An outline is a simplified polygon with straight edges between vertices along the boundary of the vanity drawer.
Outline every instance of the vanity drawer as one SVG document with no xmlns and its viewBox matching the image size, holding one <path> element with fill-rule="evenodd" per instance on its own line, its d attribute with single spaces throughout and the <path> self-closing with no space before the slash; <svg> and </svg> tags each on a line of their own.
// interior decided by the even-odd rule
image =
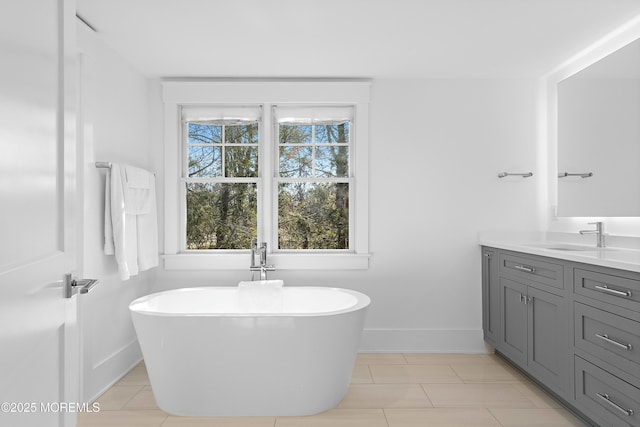
<svg viewBox="0 0 640 427">
<path fill-rule="evenodd" d="M 574 306 L 575 326 L 575 346 L 599 358 L 640 379 L 640 323 L 630 319 L 595 308 L 576 302 Z"/>
<path fill-rule="evenodd" d="M 554 288 L 563 289 L 563 279 L 564 269 L 563 265 L 549 262 L 536 258 L 522 257 L 509 254 L 501 254 L 500 259 L 500 272 L 540 283 Z"/>
<path fill-rule="evenodd" d="M 640 389 L 626 382 L 577 356 L 575 356 L 575 392 L 576 404 L 581 411 L 598 423 L 598 425 L 611 427 L 620 426 L 640 426 Z"/>
<path fill-rule="evenodd" d="M 580 269 L 574 269 L 574 292 L 597 300 L 609 303 L 636 311 L 640 311 L 640 278 L 636 279 Z"/>
</svg>

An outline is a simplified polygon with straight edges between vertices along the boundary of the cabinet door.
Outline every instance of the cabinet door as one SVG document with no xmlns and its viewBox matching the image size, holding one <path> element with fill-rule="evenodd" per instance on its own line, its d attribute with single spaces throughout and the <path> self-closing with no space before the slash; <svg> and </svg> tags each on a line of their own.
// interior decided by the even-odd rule
<svg viewBox="0 0 640 427">
<path fill-rule="evenodd" d="M 484 249 L 482 252 L 482 274 L 483 324 L 484 338 L 492 347 L 497 347 L 499 335 L 500 319 L 500 296 L 498 276 L 498 267 L 499 267 L 497 255 L 495 251 Z"/>
<path fill-rule="evenodd" d="M 527 363 L 527 312 L 525 302 L 527 294 L 527 286 L 504 278 L 500 278 L 499 284 L 500 294 L 500 333 L 497 349 L 506 355 L 513 361 L 524 367 Z"/>
<path fill-rule="evenodd" d="M 569 358 L 568 339 L 568 309 L 563 298 L 553 294 L 528 287 L 526 305 L 528 313 L 528 343 L 527 347 L 528 359 L 528 370 L 537 378 L 563 396 L 568 389 L 569 371 L 567 362 Z"/>
</svg>

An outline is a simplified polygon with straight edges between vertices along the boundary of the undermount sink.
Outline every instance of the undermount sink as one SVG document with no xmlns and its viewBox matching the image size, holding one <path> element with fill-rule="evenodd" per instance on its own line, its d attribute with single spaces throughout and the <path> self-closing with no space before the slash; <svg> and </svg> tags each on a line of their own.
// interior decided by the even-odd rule
<svg viewBox="0 0 640 427">
<path fill-rule="evenodd" d="M 567 251 L 592 251 L 599 250 L 602 248 L 596 248 L 576 247 L 558 246 L 554 246 L 552 247 L 547 247 L 546 249 L 554 250 Z"/>
<path fill-rule="evenodd" d="M 547 244 L 535 245 L 541 248 L 552 250 L 572 252 L 601 252 L 606 251 L 608 252 L 613 250 L 610 248 L 602 248 L 578 245 L 566 244 L 559 243 L 555 244 Z"/>
</svg>

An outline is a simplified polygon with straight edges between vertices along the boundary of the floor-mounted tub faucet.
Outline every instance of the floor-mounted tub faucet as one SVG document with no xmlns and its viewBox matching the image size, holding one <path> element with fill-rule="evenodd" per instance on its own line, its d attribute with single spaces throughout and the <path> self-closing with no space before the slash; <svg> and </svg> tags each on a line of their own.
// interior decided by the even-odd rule
<svg viewBox="0 0 640 427">
<path fill-rule="evenodd" d="M 267 280 L 267 271 L 275 271 L 275 267 L 271 265 L 267 265 L 267 242 L 261 242 L 259 248 L 256 239 L 251 239 L 251 261 L 250 270 L 252 273 L 252 281 L 253 279 L 253 272 L 260 271 L 260 280 Z M 256 257 L 259 261 L 259 264 L 256 263 Z"/>
<path fill-rule="evenodd" d="M 599 248 L 603 248 L 606 246 L 605 243 L 604 222 L 593 222 L 587 224 L 592 225 L 596 225 L 596 230 L 581 230 L 578 232 L 582 235 L 587 234 L 596 234 L 597 242 L 596 246 Z"/>
</svg>

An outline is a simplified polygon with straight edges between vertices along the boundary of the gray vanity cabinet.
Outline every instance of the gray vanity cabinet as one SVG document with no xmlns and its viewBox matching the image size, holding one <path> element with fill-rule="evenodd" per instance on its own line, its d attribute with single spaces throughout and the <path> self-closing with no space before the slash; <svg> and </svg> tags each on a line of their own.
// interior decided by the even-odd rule
<svg viewBox="0 0 640 427">
<path fill-rule="evenodd" d="M 496 347 L 499 335 L 500 319 L 500 296 L 498 276 L 498 258 L 495 250 L 484 248 L 482 252 L 482 297 L 484 310 L 483 311 L 483 323 L 484 339 L 491 345 Z"/>
<path fill-rule="evenodd" d="M 575 265 L 573 277 L 573 303 L 575 322 L 574 338 L 575 400 L 574 405 L 599 425 L 614 426 L 640 426 L 640 274 L 637 273 L 587 265 Z"/>
<path fill-rule="evenodd" d="M 569 330 L 569 320 L 567 302 L 565 297 L 564 264 L 542 257 L 505 251 L 499 251 L 500 317 L 500 334 L 496 349 L 561 396 L 566 397 L 569 389 L 569 363 L 567 362 Z"/>
<path fill-rule="evenodd" d="M 568 305 L 566 299 L 560 296 L 539 290 L 533 287 L 528 288 L 528 340 L 527 351 L 529 372 L 546 384 L 561 396 L 567 396 L 569 387 L 569 361 L 567 357 L 569 350 L 569 336 Z"/>
<path fill-rule="evenodd" d="M 640 273 L 598 266 L 489 247 L 482 247 L 483 269 L 483 323 L 485 338 L 496 350 L 554 393 L 578 414 L 597 426 L 625 426 L 640 427 Z M 499 318 L 498 326 L 491 321 Z"/>
<path fill-rule="evenodd" d="M 567 311 L 566 302 L 563 297 L 540 290 L 533 286 L 523 284 L 505 277 L 500 277 L 501 315 L 501 332 L 496 349 L 562 396 L 567 394 L 569 380 L 568 365 L 566 361 L 568 348 L 567 340 L 568 322 L 566 316 Z"/>
<path fill-rule="evenodd" d="M 500 285 L 500 335 L 496 347 L 499 351 L 521 366 L 525 368 L 527 364 L 528 320 L 528 313 L 525 305 L 527 292 L 527 286 L 506 278 L 500 277 L 499 281 Z"/>
</svg>

